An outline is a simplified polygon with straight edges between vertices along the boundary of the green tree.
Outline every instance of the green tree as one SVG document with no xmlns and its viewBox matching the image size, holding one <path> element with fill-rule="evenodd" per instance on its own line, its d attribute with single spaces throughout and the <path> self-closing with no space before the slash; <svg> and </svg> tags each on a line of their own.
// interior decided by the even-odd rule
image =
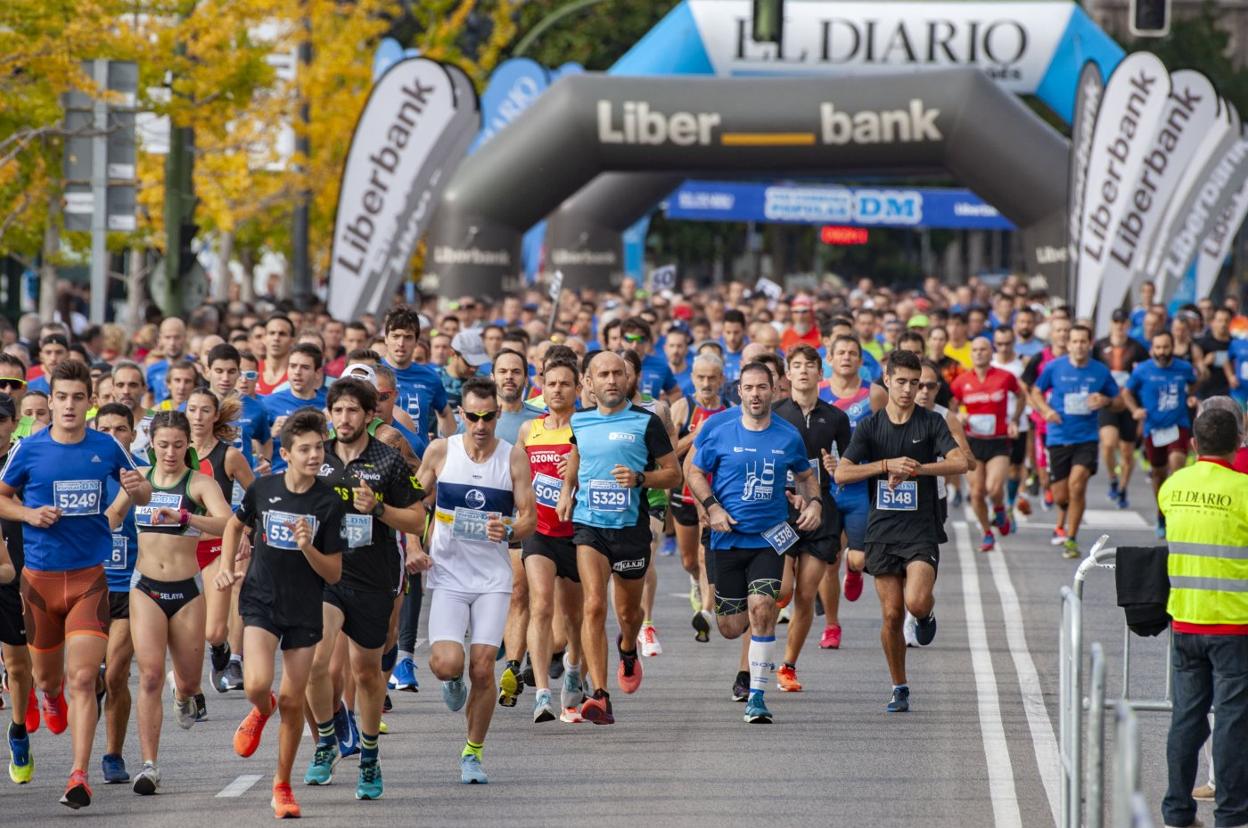
<svg viewBox="0 0 1248 828">
<path fill-rule="evenodd" d="M 1156 54 L 1170 70 L 1191 69 L 1204 73 L 1223 97 L 1232 102 L 1243 116 L 1248 116 L 1248 72 L 1236 68 L 1229 50 L 1231 34 L 1220 24 L 1218 7 L 1211 0 L 1207 0 L 1195 14 L 1174 20 L 1169 35 L 1159 39 L 1139 39 L 1129 43 L 1128 48 L 1132 51 L 1146 50 Z"/>
</svg>

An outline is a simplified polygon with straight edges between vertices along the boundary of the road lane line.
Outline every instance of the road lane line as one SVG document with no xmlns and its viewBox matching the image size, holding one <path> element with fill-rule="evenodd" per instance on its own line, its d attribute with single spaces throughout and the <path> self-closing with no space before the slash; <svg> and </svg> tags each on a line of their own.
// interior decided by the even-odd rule
<svg viewBox="0 0 1248 828">
<path fill-rule="evenodd" d="M 245 774 L 239 776 L 216 795 L 216 798 L 235 798 L 240 797 L 245 793 L 262 778 L 262 774 Z"/>
<path fill-rule="evenodd" d="M 978 713 L 987 768 L 991 801 L 995 826 L 1021 826 L 1022 822 L 1014 781 L 1014 775 L 1001 715 L 997 684 L 988 643 L 976 557 L 976 553 L 972 551 L 969 531 L 966 522 L 957 520 L 954 524 L 962 583 L 968 640 L 978 699 Z"/>
</svg>

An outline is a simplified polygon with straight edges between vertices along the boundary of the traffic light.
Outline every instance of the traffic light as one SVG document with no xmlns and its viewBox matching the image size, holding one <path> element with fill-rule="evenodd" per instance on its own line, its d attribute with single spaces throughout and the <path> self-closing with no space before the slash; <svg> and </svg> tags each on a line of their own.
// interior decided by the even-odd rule
<svg viewBox="0 0 1248 828">
<path fill-rule="evenodd" d="M 1138 37 L 1164 37 L 1170 32 L 1171 0 L 1130 0 L 1129 9 L 1129 28 L 1132 35 Z"/>
<path fill-rule="evenodd" d="M 768 42 L 778 44 L 782 43 L 784 17 L 783 12 L 783 6 L 784 0 L 753 0 L 752 39 L 757 42 Z"/>
</svg>

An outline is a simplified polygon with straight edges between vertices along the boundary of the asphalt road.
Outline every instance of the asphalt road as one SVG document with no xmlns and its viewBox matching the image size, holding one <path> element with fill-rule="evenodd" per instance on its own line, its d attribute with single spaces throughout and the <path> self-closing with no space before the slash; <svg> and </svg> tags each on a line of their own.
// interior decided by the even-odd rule
<svg viewBox="0 0 1248 828">
<path fill-rule="evenodd" d="M 869 582 L 860 601 L 842 605 L 843 645 L 839 651 L 819 650 L 817 625 L 798 664 L 803 694 L 767 693 L 776 724 L 750 727 L 728 695 L 740 650 L 738 642 L 695 643 L 689 623 L 688 582 L 675 557 L 659 558 L 660 598 L 655 614 L 665 653 L 646 661 L 644 685 L 635 696 L 613 693 L 617 723 L 610 727 L 531 722 L 531 689 L 514 709 L 498 710 L 485 748 L 489 786 L 459 785 L 457 758 L 464 739 L 464 720 L 443 707 L 436 683 L 422 664 L 420 694 L 396 693 L 381 751 L 386 790 L 381 802 L 354 801 L 355 760 L 343 761 L 331 787 L 295 789 L 306 817 L 336 824 L 636 825 L 639 817 L 656 825 L 709 826 L 799 824 L 874 826 L 1051 826 L 1057 809 L 1058 591 L 1076 571 L 1048 542 L 1053 516 L 1038 512 L 991 555 L 977 552 L 977 530 L 955 513 L 937 584 L 938 635 L 932 646 L 908 652 L 913 712 L 890 716 L 883 711 L 891 688 L 878 641 L 878 605 Z M 210 720 L 184 733 L 167 714 L 161 754 L 162 793 L 141 799 L 126 786 L 103 786 L 98 766 L 102 725 L 91 772 L 96 801 L 79 814 L 56 804 L 69 769 L 68 735 L 34 734 L 37 775 L 30 786 L 0 785 L 0 824 L 49 824 L 71 819 L 130 826 L 252 825 L 271 818 L 268 804 L 276 729 L 247 761 L 232 753 L 230 735 L 248 708 L 241 693 L 208 696 Z M 1142 479 L 1132 487 L 1133 500 L 1146 509 L 1120 512 L 1107 504 L 1103 476 L 1094 479 L 1084 551 L 1101 531 L 1111 532 L 1112 545 L 1152 543 L 1152 514 Z M 1111 658 L 1109 691 L 1117 693 L 1122 617 L 1114 605 L 1112 574 L 1097 571 L 1087 588 L 1087 639 L 1103 641 Z M 1156 820 L 1164 788 L 1166 715 L 1144 714 L 1141 720 L 1143 785 Z M 1134 644 L 1135 696 L 1161 693 L 1165 637 Z M 133 773 L 139 760 L 132 721 L 125 755 Z M 312 751 L 305 745 L 295 766 L 299 780 Z M 1210 822 L 1211 806 L 1202 804 L 1201 817 Z"/>
</svg>

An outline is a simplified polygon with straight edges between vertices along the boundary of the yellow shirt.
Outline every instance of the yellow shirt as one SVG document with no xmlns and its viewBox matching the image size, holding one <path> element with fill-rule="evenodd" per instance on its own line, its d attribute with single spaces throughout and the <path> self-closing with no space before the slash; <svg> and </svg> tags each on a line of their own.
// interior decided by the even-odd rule
<svg viewBox="0 0 1248 828">
<path fill-rule="evenodd" d="M 969 339 L 962 347 L 956 348 L 950 344 L 946 344 L 944 351 L 945 355 L 953 359 L 963 366 L 964 369 L 971 370 L 972 364 L 970 353 L 971 345 Z"/>
</svg>

